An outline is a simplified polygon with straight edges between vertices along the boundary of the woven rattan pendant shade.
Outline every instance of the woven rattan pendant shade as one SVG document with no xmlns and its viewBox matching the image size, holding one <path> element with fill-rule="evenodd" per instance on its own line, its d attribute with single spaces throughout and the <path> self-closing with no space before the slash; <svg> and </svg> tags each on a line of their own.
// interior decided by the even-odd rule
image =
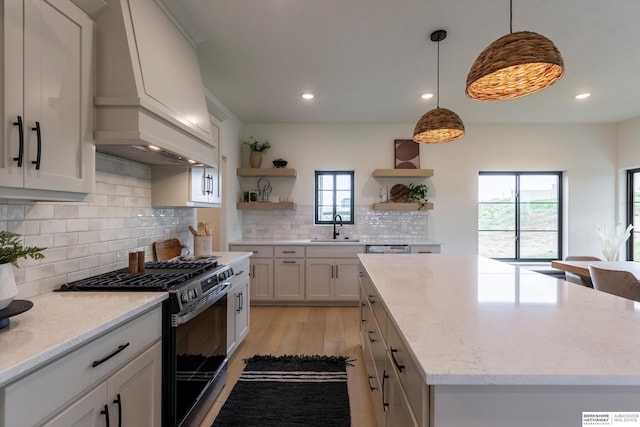
<svg viewBox="0 0 640 427">
<path fill-rule="evenodd" d="M 528 31 L 522 31 L 505 35 L 492 43 L 482 51 L 472 66 L 467 78 L 465 93 L 469 98 L 482 101 L 497 101 L 513 99 L 537 92 L 551 85 L 561 78 L 564 72 L 564 63 L 560 53 L 551 40 L 537 33 Z"/>
<path fill-rule="evenodd" d="M 456 113 L 448 109 L 442 108 L 437 108 L 429 111 L 422 116 L 415 126 L 413 140 L 419 143 L 442 143 L 451 141 L 464 136 L 464 126 L 462 121 Z"/>
<path fill-rule="evenodd" d="M 451 141 L 459 138 L 463 136 L 465 131 L 463 123 L 459 116 L 454 112 L 448 109 L 439 107 L 439 42 L 445 39 L 447 34 L 445 30 L 437 30 L 431 34 L 431 40 L 438 43 L 437 76 L 438 74 L 437 91 L 437 108 L 430 110 L 421 117 L 414 128 L 413 141 L 419 143 L 442 143 Z"/>
</svg>

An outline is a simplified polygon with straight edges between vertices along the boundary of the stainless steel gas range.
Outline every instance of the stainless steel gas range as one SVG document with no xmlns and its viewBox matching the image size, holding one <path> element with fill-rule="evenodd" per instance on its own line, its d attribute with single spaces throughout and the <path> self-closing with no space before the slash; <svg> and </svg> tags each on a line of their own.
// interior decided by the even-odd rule
<svg viewBox="0 0 640 427">
<path fill-rule="evenodd" d="M 214 258 L 192 261 L 146 262 L 143 273 L 131 273 L 125 268 L 63 285 L 59 291 L 152 291 L 169 292 L 169 297 L 163 308 L 163 425 L 171 427 L 197 425 L 204 415 L 226 381 L 227 359 L 227 292 L 234 272 L 229 266 L 219 265 Z"/>
</svg>

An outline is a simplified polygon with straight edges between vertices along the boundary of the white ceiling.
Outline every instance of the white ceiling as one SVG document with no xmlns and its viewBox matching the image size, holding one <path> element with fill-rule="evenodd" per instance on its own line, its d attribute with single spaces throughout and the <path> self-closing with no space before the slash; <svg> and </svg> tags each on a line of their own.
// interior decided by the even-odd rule
<svg viewBox="0 0 640 427">
<path fill-rule="evenodd" d="M 436 106 L 436 98 L 426 101 L 418 96 L 425 92 L 437 93 L 437 45 L 428 38 L 433 30 L 444 29 L 449 35 L 440 44 L 440 106 L 454 111 L 467 123 L 611 123 L 640 116 L 640 0 L 513 0 L 513 31 L 535 31 L 551 39 L 563 55 L 566 74 L 556 84 L 538 93 L 511 101 L 486 103 L 470 100 L 464 94 L 467 73 L 478 54 L 493 41 L 509 32 L 509 0 L 163 0 L 198 44 L 204 84 L 243 122 L 360 122 L 399 123 L 416 122 L 422 114 Z M 589 99 L 579 102 L 573 96 L 581 92 L 593 93 Z M 317 96 L 310 102 L 300 99 L 303 92 L 312 92 Z"/>
</svg>

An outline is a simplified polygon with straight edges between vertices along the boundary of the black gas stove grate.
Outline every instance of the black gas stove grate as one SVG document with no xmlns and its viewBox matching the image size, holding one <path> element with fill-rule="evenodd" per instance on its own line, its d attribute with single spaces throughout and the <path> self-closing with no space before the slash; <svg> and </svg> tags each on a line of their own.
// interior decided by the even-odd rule
<svg viewBox="0 0 640 427">
<path fill-rule="evenodd" d="M 205 262 L 146 262 L 144 273 L 131 273 L 125 268 L 65 284 L 58 290 L 66 291 L 164 291 L 217 267 L 217 261 Z"/>
</svg>

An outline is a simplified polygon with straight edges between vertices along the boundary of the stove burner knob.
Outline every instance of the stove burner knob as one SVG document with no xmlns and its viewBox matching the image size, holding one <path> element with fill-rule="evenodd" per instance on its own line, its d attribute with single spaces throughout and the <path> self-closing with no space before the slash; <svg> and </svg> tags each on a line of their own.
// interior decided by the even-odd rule
<svg viewBox="0 0 640 427">
<path fill-rule="evenodd" d="M 181 302 L 183 303 L 187 303 L 189 298 L 188 297 L 187 293 L 182 293 L 180 299 L 181 297 Z"/>
</svg>

